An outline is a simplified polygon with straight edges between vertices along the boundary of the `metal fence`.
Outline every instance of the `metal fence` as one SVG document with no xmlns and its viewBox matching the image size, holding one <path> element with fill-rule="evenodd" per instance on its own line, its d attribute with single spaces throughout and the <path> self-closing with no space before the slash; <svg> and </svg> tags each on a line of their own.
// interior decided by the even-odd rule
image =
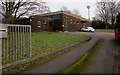
<svg viewBox="0 0 120 75">
<path fill-rule="evenodd" d="M 0 40 L 2 40 L 2 67 L 4 68 L 9 66 L 12 65 L 19 63 L 22 61 L 27 59 L 31 57 L 31 26 L 29 25 L 12 25 L 4 24 L 0 24 L 2 27 L 2 29 L 0 29 L 1 34 L 2 32 L 2 37 L 0 37 Z"/>
</svg>

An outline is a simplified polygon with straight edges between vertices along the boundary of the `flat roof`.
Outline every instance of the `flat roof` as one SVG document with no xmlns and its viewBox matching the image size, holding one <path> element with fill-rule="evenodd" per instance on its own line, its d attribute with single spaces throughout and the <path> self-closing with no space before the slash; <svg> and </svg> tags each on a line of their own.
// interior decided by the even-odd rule
<svg viewBox="0 0 120 75">
<path fill-rule="evenodd" d="M 56 12 L 52 12 L 43 14 L 37 15 L 34 16 L 44 16 L 57 14 L 65 14 L 76 18 L 80 19 L 84 21 L 92 22 L 92 21 L 79 16 L 77 16 L 73 14 L 63 11 L 60 11 Z"/>
</svg>

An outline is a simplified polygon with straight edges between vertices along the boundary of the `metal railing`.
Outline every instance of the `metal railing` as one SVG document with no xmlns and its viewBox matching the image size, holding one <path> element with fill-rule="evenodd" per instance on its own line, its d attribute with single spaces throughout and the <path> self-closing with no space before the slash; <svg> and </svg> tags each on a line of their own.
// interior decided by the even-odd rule
<svg viewBox="0 0 120 75">
<path fill-rule="evenodd" d="M 2 68 L 3 68 L 19 63 L 24 61 L 22 60 L 25 60 L 31 57 L 31 26 L 29 25 L 11 25 L 5 24 L 0 24 L 1 25 L 2 25 L 2 29 L 0 29 L 0 32 L 2 32 L 2 38 L 1 36 L 0 40 L 2 40 Z"/>
</svg>

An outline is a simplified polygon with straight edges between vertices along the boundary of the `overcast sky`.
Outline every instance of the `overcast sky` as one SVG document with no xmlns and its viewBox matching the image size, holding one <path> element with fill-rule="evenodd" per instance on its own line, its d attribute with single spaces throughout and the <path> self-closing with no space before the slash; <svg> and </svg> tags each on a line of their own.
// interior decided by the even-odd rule
<svg viewBox="0 0 120 75">
<path fill-rule="evenodd" d="M 60 10 L 61 7 L 64 6 L 65 6 L 71 10 L 76 9 L 78 9 L 80 11 L 80 15 L 85 18 L 88 18 L 88 9 L 86 8 L 88 4 L 91 8 L 90 9 L 90 14 L 91 20 L 93 16 L 94 17 L 96 13 L 96 5 L 95 5 L 97 1 L 100 1 L 98 0 L 44 0 L 46 3 L 47 1 L 47 3 L 50 8 L 52 12 Z"/>
</svg>

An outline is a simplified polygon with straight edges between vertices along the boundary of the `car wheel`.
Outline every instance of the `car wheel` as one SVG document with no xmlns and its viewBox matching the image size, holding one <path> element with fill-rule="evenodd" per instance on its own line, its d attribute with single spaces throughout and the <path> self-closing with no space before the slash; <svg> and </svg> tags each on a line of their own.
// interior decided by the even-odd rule
<svg viewBox="0 0 120 75">
<path fill-rule="evenodd" d="M 83 32 L 85 30 L 80 30 Z"/>
<path fill-rule="evenodd" d="M 91 30 L 88 32 L 93 32 Z"/>
</svg>

